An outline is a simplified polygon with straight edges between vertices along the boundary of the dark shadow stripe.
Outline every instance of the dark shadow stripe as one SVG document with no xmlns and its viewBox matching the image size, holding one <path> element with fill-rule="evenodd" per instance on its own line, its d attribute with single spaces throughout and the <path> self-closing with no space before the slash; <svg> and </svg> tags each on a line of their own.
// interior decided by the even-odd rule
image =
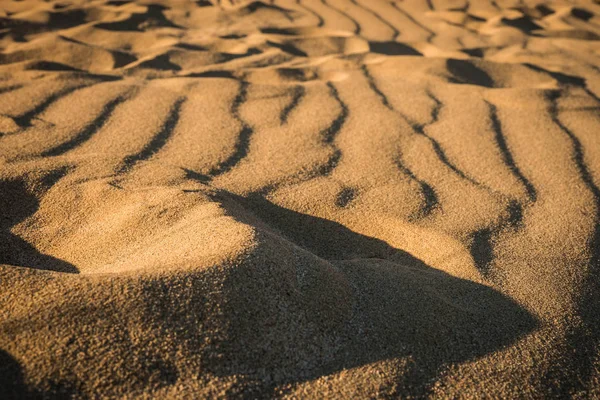
<svg viewBox="0 0 600 400">
<path fill-rule="evenodd" d="M 14 120 L 20 127 L 24 128 L 32 126 L 31 121 L 36 118 L 39 114 L 43 113 L 47 108 L 55 102 L 64 97 L 80 89 L 94 85 L 95 83 L 91 84 L 85 84 L 77 85 L 72 87 L 64 88 L 54 93 L 48 97 L 43 101 L 32 109 L 14 118 Z"/>
<path fill-rule="evenodd" d="M 399 154 L 399 157 L 394 161 L 399 170 L 419 185 L 421 193 L 423 197 L 423 203 L 421 208 L 415 213 L 408 218 L 413 221 L 425 218 L 431 214 L 436 209 L 441 208 L 438 197 L 434 189 L 427 183 L 419 179 L 408 167 L 404 165 Z"/>
<path fill-rule="evenodd" d="M 544 73 L 557 81 L 560 86 L 573 86 L 578 87 L 582 89 L 591 97 L 596 101 L 600 103 L 600 98 L 594 93 L 590 90 L 587 84 L 587 80 L 578 76 L 548 70 L 539 66 L 529 63 L 522 64 L 528 68 L 540 73 Z M 596 72 L 600 73 L 600 69 L 596 68 Z M 567 52 L 562 54 L 568 54 Z"/>
<path fill-rule="evenodd" d="M 328 81 L 327 85 L 330 90 L 330 94 L 335 100 L 341 108 L 340 112 L 338 115 L 330 125 L 319 134 L 322 136 L 324 143 L 328 144 L 332 144 L 335 138 L 341 129 L 342 126 L 345 122 L 348 116 L 349 112 L 347 105 L 340 99 L 338 91 L 332 83 Z"/>
<path fill-rule="evenodd" d="M 418 21 L 411 15 L 399 6 L 394 2 L 389 3 L 398 11 L 402 14 L 408 19 L 420 28 L 428 33 L 428 37 L 426 39 L 427 42 L 430 42 L 432 39 L 436 34 L 436 33 Z M 432 9 L 431 3 L 430 5 L 430 9 Z"/>
<path fill-rule="evenodd" d="M 477 186 L 481 186 L 481 184 L 466 174 L 457 167 L 449 160 L 439 142 L 424 131 L 429 126 L 437 122 L 439 118 L 439 113 L 443 105 L 443 103 L 428 91 L 427 94 L 435 103 L 435 104 L 431 112 L 431 120 L 426 124 L 421 124 L 410 122 L 415 132 L 420 135 L 425 137 L 430 143 L 438 158 L 441 162 L 458 176 Z"/>
<path fill-rule="evenodd" d="M 302 7 L 304 9 L 314 16 L 318 19 L 317 27 L 321 27 L 323 26 L 325 21 L 324 20 L 320 15 L 313 10 L 308 7 L 301 2 L 301 0 L 296 0 L 296 3 Z"/>
<path fill-rule="evenodd" d="M 384 106 L 400 115 L 413 129 L 417 133 L 427 138 L 436 154 L 442 163 L 461 178 L 466 180 L 470 183 L 489 192 L 493 195 L 505 198 L 506 196 L 479 182 L 469 176 L 455 166 L 447 157 L 440 144 L 432 137 L 425 132 L 426 127 L 438 121 L 439 117 L 439 113 L 443 105 L 441 101 L 434 96 L 431 92 L 427 91 L 427 95 L 436 103 L 431 112 L 431 120 L 426 124 L 419 124 L 412 121 L 409 118 L 393 108 L 389 102 L 386 95 L 377 87 L 373 78 L 369 73 L 367 68 L 363 65 L 361 69 L 370 87 L 378 96 Z M 397 159 L 397 165 L 403 172 L 420 185 L 422 193 L 425 197 L 426 206 L 425 207 L 425 215 L 428 215 L 434 208 L 438 206 L 437 197 L 432 187 L 420 180 Z"/>
<path fill-rule="evenodd" d="M 336 206 L 340 208 L 345 208 L 357 197 L 358 193 L 355 188 L 345 187 L 337 194 L 335 202 Z"/>
<path fill-rule="evenodd" d="M 342 151 L 336 146 L 334 142 L 343 125 L 346 121 L 349 113 L 349 110 L 347 106 L 341 99 L 338 92 L 333 83 L 329 82 L 327 84 L 331 97 L 337 102 L 340 107 L 340 112 L 328 127 L 324 129 L 320 132 L 322 143 L 332 149 L 332 153 L 329 158 L 325 163 L 306 173 L 301 177 L 300 181 L 305 181 L 320 176 L 328 176 L 337 167 L 342 157 Z"/>
<path fill-rule="evenodd" d="M 573 352 L 571 360 L 573 372 L 562 373 L 558 376 L 548 377 L 561 383 L 558 390 L 562 396 L 578 392 L 584 393 L 587 387 L 591 387 L 596 369 L 597 351 L 600 339 L 600 191 L 585 161 L 583 146 L 577 136 L 565 125 L 559 120 L 558 100 L 561 92 L 553 91 L 546 97 L 550 103 L 549 111 L 552 120 L 571 141 L 574 161 L 584 183 L 593 196 L 596 210 L 595 223 L 595 229 L 588 244 L 590 252 L 589 270 L 586 274 L 581 291 L 582 295 L 578 303 L 578 310 L 584 325 L 575 328 L 568 334 L 567 341 Z"/>
<path fill-rule="evenodd" d="M 290 55 L 298 57 L 307 57 L 307 54 L 303 51 L 292 45 L 288 43 L 278 43 L 273 41 L 267 40 L 267 44 L 284 52 Z"/>
<path fill-rule="evenodd" d="M 342 152 L 334 143 L 335 138 L 341 129 L 346 120 L 349 113 L 348 107 L 341 99 L 337 90 L 331 82 L 328 82 L 327 85 L 330 91 L 331 97 L 337 102 L 340 107 L 340 112 L 327 128 L 324 129 L 320 132 L 321 142 L 332 150 L 332 152 L 326 162 L 311 169 L 300 171 L 296 176 L 291 177 L 291 181 L 295 184 L 301 183 L 320 176 L 328 176 L 337 166 L 342 157 Z M 269 184 L 254 192 L 264 197 L 277 190 L 285 184 L 290 184 L 289 177 L 274 183 Z"/>
<path fill-rule="evenodd" d="M 87 126 L 72 139 L 42 153 L 41 156 L 59 156 L 81 145 L 87 141 L 104 126 L 118 106 L 128 99 L 128 95 L 121 95 L 107 103 L 103 108 L 100 114 Z"/>
<path fill-rule="evenodd" d="M 472 241 L 470 248 L 470 252 L 474 261 L 476 267 L 484 278 L 489 279 L 491 278 L 492 268 L 492 263 L 494 259 L 493 248 L 493 232 L 488 228 L 478 230 L 474 233 L 471 239 Z"/>
<path fill-rule="evenodd" d="M 486 101 L 489 108 L 489 116 L 497 145 L 500 151 L 502 159 L 504 163 L 525 188 L 530 201 L 534 203 L 537 199 L 537 191 L 531 182 L 525 177 L 516 164 L 506 142 L 501 123 L 498 117 L 496 106 Z"/>
<path fill-rule="evenodd" d="M 11 85 L 0 88 L 0 94 L 2 94 L 14 91 L 19 89 L 25 86 L 26 85 L 20 84 L 13 84 L 15 85 Z"/>
<path fill-rule="evenodd" d="M 137 163 L 148 159 L 155 155 L 167 142 L 171 136 L 179 120 L 181 107 L 186 99 L 184 97 L 180 97 L 175 102 L 171 109 L 168 117 L 159 131 L 152 139 L 139 153 L 129 156 L 124 159 L 123 164 L 119 171 L 119 173 L 127 172 L 129 170 Z"/>
<path fill-rule="evenodd" d="M 249 150 L 250 138 L 253 133 L 253 130 L 240 116 L 239 110 L 241 106 L 247 99 L 247 94 L 249 83 L 245 81 L 241 81 L 239 90 L 237 95 L 234 99 L 231 106 L 230 111 L 232 115 L 242 126 L 242 127 L 238 134 L 238 139 L 234 147 L 233 153 L 225 160 L 210 170 L 208 174 L 212 178 L 223 174 L 229 171 L 243 159 L 247 156 Z"/>
<path fill-rule="evenodd" d="M 311 173 L 304 177 L 303 182 L 313 178 L 320 176 L 325 176 L 330 175 L 332 171 L 336 168 L 340 161 L 342 157 L 342 153 L 340 149 L 334 147 L 334 150 L 327 162 L 323 164 L 317 168 Z"/>
<path fill-rule="evenodd" d="M 390 110 L 394 110 L 392 106 L 389 102 L 386 95 L 378 88 L 372 75 L 370 74 L 366 65 L 362 65 L 361 70 L 366 79 L 371 90 L 373 90 L 380 99 L 383 105 Z"/>
<path fill-rule="evenodd" d="M 397 159 L 394 161 L 397 168 L 412 180 L 418 184 L 423 198 L 423 204 L 420 210 L 409 217 L 410 220 L 418 220 L 426 217 L 432 213 L 434 209 L 439 208 L 440 204 L 435 190 L 427 183 L 419 179 L 402 161 L 400 154 Z M 361 69 L 370 87 L 377 95 L 384 106 L 389 109 L 400 114 L 389 102 L 386 95 L 378 88 L 373 77 L 369 74 L 367 66 L 363 65 Z M 437 119 L 437 112 L 434 113 L 434 118 Z"/>
<path fill-rule="evenodd" d="M 392 40 L 394 40 L 400 35 L 400 31 L 393 25 L 388 21 L 381 16 L 381 15 L 374 11 L 359 3 L 355 0 L 350 1 L 358 7 L 364 10 L 372 15 L 381 22 L 392 30 L 393 34 L 392 35 Z"/>
<path fill-rule="evenodd" d="M 298 85 L 299 86 L 294 86 L 291 90 L 292 97 L 290 102 L 282 111 L 280 115 L 280 122 L 282 125 L 286 123 L 288 119 L 289 115 L 299 104 L 301 100 L 305 95 L 305 90 L 304 86 Z"/>
<path fill-rule="evenodd" d="M 345 12 L 327 3 L 326 0 L 321 0 L 323 4 L 327 6 L 335 11 L 349 20 L 354 24 L 355 28 L 353 32 L 354 34 L 359 35 L 361 31 L 361 27 L 359 23 L 353 18 Z"/>
</svg>

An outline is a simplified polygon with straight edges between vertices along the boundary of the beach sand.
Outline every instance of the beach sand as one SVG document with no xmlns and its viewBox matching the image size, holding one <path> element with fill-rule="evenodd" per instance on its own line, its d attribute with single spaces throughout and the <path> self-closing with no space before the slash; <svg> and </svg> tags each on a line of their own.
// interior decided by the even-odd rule
<svg viewBox="0 0 600 400">
<path fill-rule="evenodd" d="M 600 397 L 600 6 L 597 1 L 480 0 L 297 0 L 254 1 L 0 0 L 0 398 L 497 398 Z"/>
</svg>

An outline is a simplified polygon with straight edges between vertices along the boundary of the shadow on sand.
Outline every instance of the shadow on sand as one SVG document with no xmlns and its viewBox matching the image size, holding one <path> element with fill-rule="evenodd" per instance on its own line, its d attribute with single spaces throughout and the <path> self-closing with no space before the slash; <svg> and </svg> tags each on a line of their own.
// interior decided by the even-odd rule
<svg viewBox="0 0 600 400">
<path fill-rule="evenodd" d="M 158 347 L 143 347 L 144 358 L 177 360 L 182 357 L 177 351 L 181 346 L 196 350 L 187 356 L 198 357 L 203 370 L 185 372 L 236 378 L 245 397 L 274 397 L 274 387 L 288 384 L 293 385 L 345 370 L 382 362 L 395 365 L 397 378 L 389 391 L 395 396 L 426 396 L 432 384 L 446 366 L 473 360 L 501 350 L 534 330 L 538 324 L 535 318 L 510 298 L 490 287 L 452 276 L 429 266 L 405 251 L 393 247 L 381 240 L 356 233 L 336 222 L 297 212 L 277 205 L 257 195 L 242 197 L 227 192 L 216 192 L 211 198 L 223 206 L 229 216 L 254 227 L 257 233 L 259 256 L 229 270 L 216 299 L 217 314 L 207 305 L 206 277 L 196 272 L 187 273 L 185 279 L 188 290 L 170 286 L 167 279 L 155 278 L 158 289 L 147 292 L 149 310 L 169 309 L 164 313 L 151 316 L 162 328 L 145 330 L 149 342 L 166 344 Z M 37 210 L 37 202 L 20 182 L 1 182 L 1 206 L 10 211 L 2 221 L 3 241 L 12 243 L 12 247 L 4 245 L 2 262 L 47 269 L 76 272 L 73 266 L 41 254 L 21 239 L 10 233 L 9 228 Z M 21 367 L 9 354 L 0 351 L 3 385 L 7 392 L 31 397 L 23 383 Z M 51 389 L 48 395 L 78 387 L 76 382 L 66 382 Z M 206 327 L 222 323 L 222 335 L 211 337 Z M 111 327 L 124 323 L 117 312 Z M 164 385 L 181 384 L 176 380 L 164 378 Z M 108 358 L 96 361 L 113 363 L 120 360 Z M 206 347 L 202 338 L 210 339 L 214 345 Z M 141 349 L 131 348 L 127 352 L 134 353 Z M 18 205 L 10 199 L 21 199 Z"/>
<path fill-rule="evenodd" d="M 13 357 L 4 350 L 0 349 L 0 391 L 2 398 L 9 399 L 20 399 L 33 398 L 35 397 L 35 393 L 30 392 L 25 383 L 21 366 Z"/>
<path fill-rule="evenodd" d="M 39 390 L 26 384 L 23 372 L 23 368 L 17 360 L 4 350 L 0 349 L 0 397 L 5 400 L 12 400 L 35 399 L 45 400 L 54 399 L 69 399 L 74 397 L 77 391 L 67 383 L 54 381 L 47 381 L 45 390 Z"/>
<path fill-rule="evenodd" d="M 215 368 L 214 373 L 247 375 L 251 381 L 254 371 L 265 371 L 277 380 L 293 384 L 352 368 L 386 360 L 409 360 L 408 365 L 396 384 L 399 395 L 423 396 L 427 393 L 429 383 L 438 376 L 444 366 L 474 360 L 504 348 L 535 329 L 538 323 L 533 316 L 510 298 L 490 287 L 455 277 L 429 266 L 407 252 L 393 247 L 381 240 L 356 233 L 336 222 L 283 208 L 258 195 L 242 197 L 229 193 L 218 193 L 214 199 L 223 204 L 229 215 L 246 224 L 250 224 L 270 237 L 277 237 L 309 252 L 316 258 L 324 260 L 340 272 L 350 284 L 352 295 L 351 311 L 342 323 L 324 333 L 321 328 L 314 330 L 308 328 L 305 334 L 293 331 L 299 327 L 272 326 L 269 321 L 285 321 L 293 307 L 281 311 L 276 303 L 270 310 L 267 302 L 238 295 L 263 290 L 273 293 L 294 291 L 285 287 L 284 279 L 274 280 L 273 287 L 258 288 L 248 271 L 233 272 L 228 286 L 232 292 L 231 299 L 244 298 L 243 303 L 230 302 L 230 344 L 232 349 L 243 345 L 244 351 L 235 353 L 237 370 Z M 295 354 L 305 354 L 311 346 L 320 350 L 314 352 L 312 362 L 294 358 Z M 272 331 L 278 328 L 285 339 L 273 340 Z M 257 394 L 269 389 L 262 382 L 257 384 Z M 240 316 L 240 310 L 254 319 L 249 322 Z"/>
<path fill-rule="evenodd" d="M 0 181 L 0 264 L 4 264 L 62 272 L 77 273 L 78 269 L 69 263 L 41 253 L 29 243 L 11 232 L 11 228 L 35 213 L 38 208 L 38 199 L 30 193 L 23 182 L 19 180 Z"/>
</svg>

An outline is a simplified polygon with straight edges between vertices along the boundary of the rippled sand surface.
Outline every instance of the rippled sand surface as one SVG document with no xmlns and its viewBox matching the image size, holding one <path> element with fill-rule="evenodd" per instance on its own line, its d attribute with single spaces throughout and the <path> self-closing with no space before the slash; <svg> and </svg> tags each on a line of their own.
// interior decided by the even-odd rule
<svg viewBox="0 0 600 400">
<path fill-rule="evenodd" d="M 600 7 L 599 1 L 423 0 L 130 1 L 116 0 L 0 0 L 0 397 L 146 398 L 273 397 L 300 398 L 531 398 L 600 396 Z"/>
</svg>

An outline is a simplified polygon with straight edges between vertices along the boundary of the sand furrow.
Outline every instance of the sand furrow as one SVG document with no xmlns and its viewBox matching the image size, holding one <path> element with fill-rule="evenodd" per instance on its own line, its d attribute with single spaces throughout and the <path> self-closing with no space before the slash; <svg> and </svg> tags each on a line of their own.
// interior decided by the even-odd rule
<svg viewBox="0 0 600 400">
<path fill-rule="evenodd" d="M 574 162 L 587 189 L 592 193 L 595 204 L 595 227 L 589 240 L 589 268 L 583 279 L 582 297 L 579 301 L 578 307 L 587 328 L 577 328 L 566 337 L 571 347 L 576 350 L 573 358 L 577 360 L 577 382 L 571 382 L 571 387 L 567 386 L 564 391 L 568 393 L 577 390 L 583 390 L 593 377 L 597 355 L 596 350 L 600 342 L 598 338 L 600 319 L 595 310 L 600 304 L 600 297 L 598 292 L 600 288 L 600 281 L 598 277 L 600 270 L 600 190 L 593 177 L 586 162 L 585 150 L 577 136 L 561 121 L 558 106 L 560 93 L 550 92 L 548 96 L 549 110 L 552 120 L 568 137 L 571 142 Z"/>
<path fill-rule="evenodd" d="M 426 218 L 435 210 L 440 208 L 439 200 L 433 187 L 421 180 L 407 167 L 402 163 L 401 154 L 399 154 L 396 161 L 396 164 L 402 173 L 403 173 L 418 184 L 423 197 L 423 203 L 420 209 L 409 217 L 410 220 L 417 221 L 420 219 Z"/>
<path fill-rule="evenodd" d="M 317 25 L 315 26 L 320 27 L 324 26 L 325 21 L 322 16 L 317 13 L 305 4 L 304 5 L 304 1 L 300 0 L 296 0 L 296 3 L 310 14 L 314 16 L 317 20 Z"/>
<path fill-rule="evenodd" d="M 326 87 L 329 98 L 333 100 L 337 113 L 330 122 L 328 121 L 326 127 L 320 130 L 315 138 L 327 151 L 327 155 L 324 161 L 317 162 L 317 165 L 302 166 L 300 170 L 293 173 L 291 178 L 288 176 L 266 185 L 261 189 L 258 192 L 265 196 L 269 193 L 278 190 L 281 186 L 288 185 L 296 185 L 316 178 L 330 175 L 339 163 L 342 157 L 342 152 L 335 143 L 336 138 L 343 126 L 348 116 L 349 111 L 347 105 L 342 101 L 336 88 L 332 82 L 327 82 Z"/>
<path fill-rule="evenodd" d="M 330 0 L 321 0 L 322 3 L 326 6 L 333 10 L 339 15 L 351 22 L 354 27 L 353 31 L 352 32 L 358 36 L 361 32 L 361 28 L 360 24 L 347 13 L 344 11 L 330 4 Z"/>
<path fill-rule="evenodd" d="M 0 88 L 0 94 L 1 94 L 13 91 L 21 88 L 25 85 L 21 84 L 13 84 L 15 85 L 10 85 Z"/>
<path fill-rule="evenodd" d="M 503 160 L 506 165 L 522 184 L 525 189 L 530 202 L 535 202 L 537 198 L 536 189 L 522 173 L 516 164 L 507 144 L 503 133 L 501 121 L 498 118 L 496 106 L 488 102 L 485 102 L 488 104 L 490 116 L 490 120 L 492 124 L 492 128 L 495 134 L 495 140 L 500 151 Z"/>
<path fill-rule="evenodd" d="M 393 34 L 394 30 L 383 21 L 369 9 L 363 7 L 359 4 L 351 1 L 338 2 L 338 0 L 328 0 L 338 11 L 342 12 L 353 20 L 358 29 L 358 33 L 355 32 L 356 35 L 369 40 L 380 40 L 384 37 L 387 41 Z"/>
<path fill-rule="evenodd" d="M 436 140 L 425 132 L 427 127 L 434 124 L 438 121 L 439 112 L 443 105 L 430 91 L 426 91 L 427 96 L 434 102 L 433 106 L 430 111 L 430 119 L 426 124 L 414 122 L 408 117 L 392 107 L 387 99 L 387 97 L 376 85 L 374 80 L 368 73 L 367 69 L 363 67 L 363 72 L 369 81 L 369 85 L 373 91 L 377 93 L 386 107 L 399 113 L 411 126 L 416 133 L 426 138 L 432 147 L 432 148 L 442 163 L 460 177 L 476 185 L 479 185 L 460 170 L 449 161 L 444 151 Z"/>
<path fill-rule="evenodd" d="M 336 146 L 334 142 L 348 116 L 349 111 L 346 105 L 342 101 L 334 84 L 328 81 L 327 85 L 331 98 L 339 105 L 340 112 L 327 128 L 320 132 L 319 134 L 322 139 L 322 143 L 331 149 L 331 154 L 327 162 L 318 167 L 310 176 L 329 175 L 335 168 L 342 157 L 342 151 Z"/>
<path fill-rule="evenodd" d="M 369 84 L 370 89 L 374 91 L 381 100 L 382 104 L 387 108 L 391 110 L 394 110 L 393 106 L 389 102 L 386 96 L 377 86 L 374 79 L 369 72 L 367 65 L 363 65 L 360 69 L 367 80 Z"/>
<path fill-rule="evenodd" d="M 240 107 L 246 100 L 249 83 L 243 80 L 239 84 L 239 89 L 238 93 L 231 103 L 230 114 L 241 124 L 241 129 L 238 133 L 238 138 L 234 146 L 234 151 L 223 161 L 209 171 L 208 175 L 212 178 L 226 173 L 239 163 L 243 158 L 247 156 L 250 142 L 251 135 L 253 134 L 253 129 L 242 120 L 240 116 Z"/>
<path fill-rule="evenodd" d="M 487 186 L 479 182 L 459 168 L 448 156 L 437 139 L 427 132 L 430 127 L 439 121 L 439 114 L 444 104 L 427 89 L 426 93 L 434 102 L 434 106 L 431 112 L 431 120 L 426 124 L 422 124 L 416 123 L 407 119 L 416 133 L 426 138 L 437 156 L 444 166 L 450 169 L 455 174 L 476 187 L 481 188 L 495 195 L 501 195 Z"/>
<path fill-rule="evenodd" d="M 287 122 L 289 114 L 300 104 L 300 102 L 305 95 L 305 88 L 302 86 L 296 86 L 291 89 L 291 99 L 289 104 L 281 111 L 280 116 L 280 124 L 284 124 Z"/>
<path fill-rule="evenodd" d="M 428 140 L 434 151 L 441 162 L 458 176 L 472 184 L 494 194 L 501 195 L 487 186 L 482 184 L 469 176 L 450 161 L 440 144 L 436 139 L 426 132 L 429 127 L 438 122 L 440 110 L 443 106 L 442 102 L 438 99 L 427 89 L 426 94 L 433 102 L 433 106 L 430 112 L 430 120 L 425 124 L 412 121 L 409 117 L 394 109 L 388 100 L 387 96 L 378 88 L 373 77 L 369 74 L 368 69 L 364 65 L 362 72 L 368 80 L 369 86 L 380 98 L 382 102 L 387 108 L 400 114 L 411 126 L 415 133 L 424 137 Z"/>
<path fill-rule="evenodd" d="M 82 157 L 88 161 L 79 164 L 81 168 L 81 174 L 90 174 L 109 175 L 123 168 L 124 161 L 139 154 L 146 155 L 152 153 L 152 149 L 148 149 L 149 144 L 161 130 L 168 118 L 172 106 L 180 96 L 177 90 L 164 91 L 161 85 L 149 84 L 134 89 L 136 94 L 119 105 L 112 113 L 110 117 L 93 135 L 68 152 L 69 159 L 81 159 Z M 129 116 L 131 112 L 137 113 L 141 118 L 132 120 Z M 95 168 L 95 160 L 104 160 L 101 168 Z M 162 138 L 169 134 L 164 132 L 158 138 Z M 162 144 L 162 139 L 158 140 Z"/>
<path fill-rule="evenodd" d="M 55 102 L 66 96 L 67 96 L 75 91 L 87 86 L 86 84 L 81 84 L 72 87 L 68 87 L 57 92 L 51 95 L 43 101 L 38 104 L 33 108 L 23 113 L 18 115 L 13 118 L 16 123 L 21 127 L 24 128 L 30 127 L 32 125 L 32 121 L 40 114 Z"/>
<path fill-rule="evenodd" d="M 426 42 L 430 42 L 436 34 L 435 32 L 417 20 L 410 14 L 407 12 L 399 5 L 395 2 L 392 2 L 391 5 L 407 19 L 418 27 L 427 34 Z"/>
<path fill-rule="evenodd" d="M 402 159 L 402 155 L 399 151 L 394 161 L 395 164 L 402 173 L 418 184 L 421 193 L 423 197 L 423 203 L 421 208 L 410 216 L 410 220 L 417 220 L 428 217 L 436 208 L 437 210 L 440 206 L 439 201 L 434 189 L 428 184 L 417 177 L 404 163 Z M 395 110 L 388 100 L 386 96 L 378 87 L 372 75 L 370 74 L 367 66 L 363 65 L 361 68 L 361 72 L 367 81 L 370 89 L 378 96 L 384 106 L 391 111 L 395 111 Z"/>
<path fill-rule="evenodd" d="M 159 151 L 162 149 L 170 138 L 175 127 L 178 122 L 181 108 L 186 99 L 184 97 L 180 97 L 175 102 L 169 111 L 169 115 L 160 129 L 142 149 L 138 153 L 127 156 L 123 161 L 123 166 L 119 169 L 119 173 L 125 172 L 131 169 L 139 162 L 147 160 L 154 156 Z"/>
<path fill-rule="evenodd" d="M 376 12 L 355 0 L 350 1 L 358 7 L 359 7 L 363 9 L 367 12 L 372 15 L 379 21 L 386 26 L 389 27 L 392 32 L 391 39 L 393 41 L 397 39 L 400 34 L 400 31 L 390 22 L 385 18 Z"/>
<path fill-rule="evenodd" d="M 131 93 L 130 94 L 120 95 L 106 104 L 99 115 L 89 124 L 74 137 L 69 140 L 43 152 L 40 156 L 59 156 L 81 145 L 92 137 L 97 131 L 101 129 L 112 115 L 116 108 L 129 98 Z"/>
<path fill-rule="evenodd" d="M 44 152 L 72 139 L 92 124 L 96 113 L 99 113 L 104 105 L 123 92 L 125 86 L 118 82 L 103 82 L 99 84 L 84 85 L 50 104 L 32 120 L 31 126 L 21 130 L 15 123 L 13 133 L 2 138 L 2 154 L 9 159 L 19 159 L 23 160 L 43 156 Z M 74 114 L 81 115 L 81 118 L 73 118 Z M 88 101 L 90 94 L 93 94 L 94 98 Z"/>
</svg>

